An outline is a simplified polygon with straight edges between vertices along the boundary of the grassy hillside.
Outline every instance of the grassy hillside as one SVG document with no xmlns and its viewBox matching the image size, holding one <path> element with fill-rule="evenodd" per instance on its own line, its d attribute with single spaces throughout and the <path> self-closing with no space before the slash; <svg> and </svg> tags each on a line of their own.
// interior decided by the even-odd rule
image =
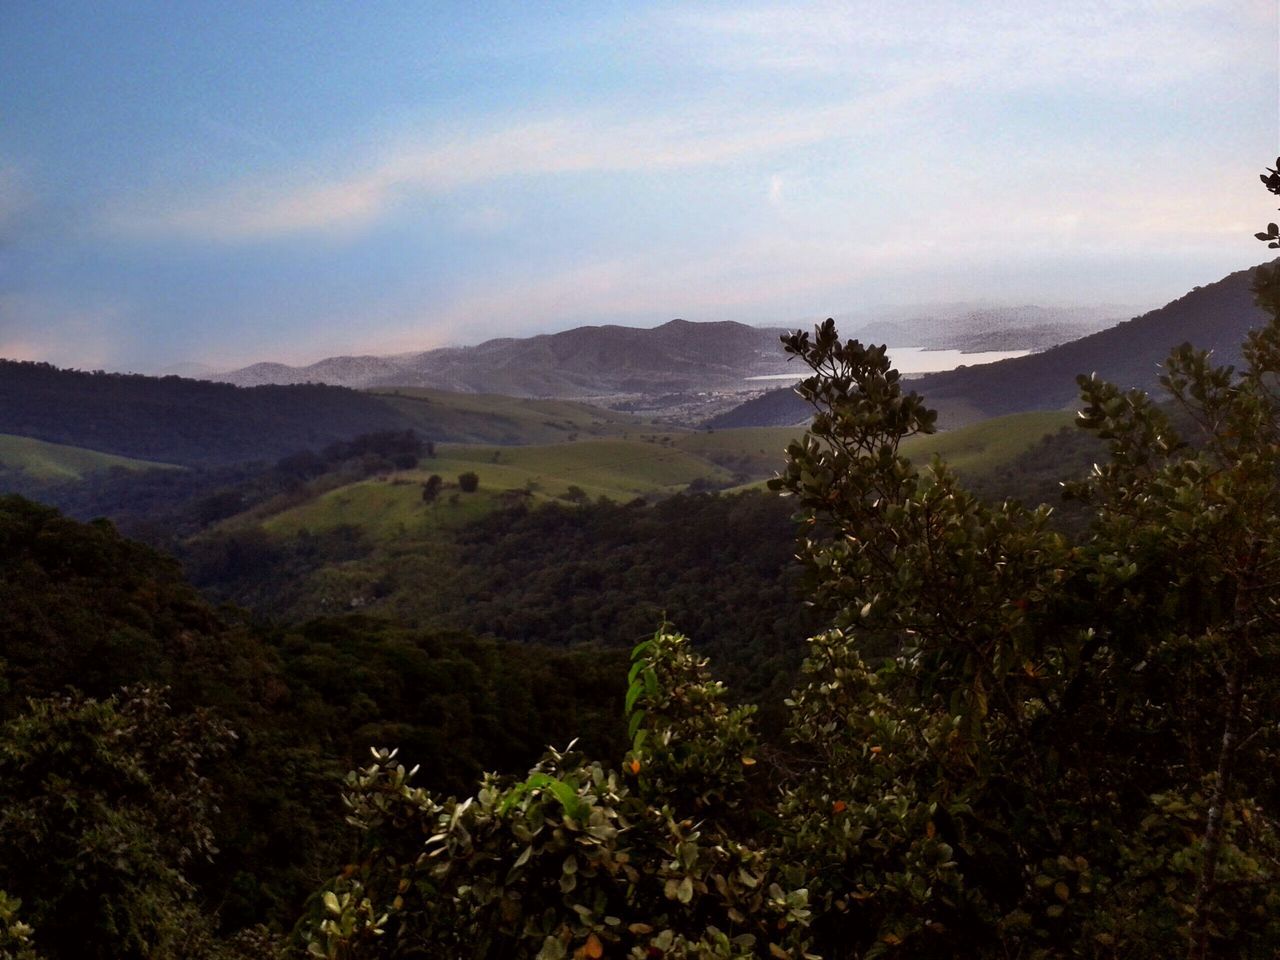
<svg viewBox="0 0 1280 960">
<path fill-rule="evenodd" d="M 911 438 L 903 444 L 903 452 L 918 465 L 925 465 L 934 455 L 938 455 L 960 474 L 976 477 L 998 469 L 1021 454 L 1044 436 L 1072 423 L 1075 415 L 1069 411 L 1056 410 L 1028 412 L 993 418 L 960 429 Z"/>
<path fill-rule="evenodd" d="M 786 443 L 802 434 L 801 428 L 759 428 L 696 433 L 667 433 L 522 446 L 439 444 L 436 457 L 422 461 L 417 468 L 385 473 L 300 498 L 272 501 L 222 523 L 222 531 L 258 528 L 272 538 L 322 536 L 350 528 L 375 545 L 441 536 L 504 506 L 522 502 L 531 505 L 574 498 L 609 499 L 624 502 L 640 497 L 666 496 L 688 489 L 758 486 L 782 467 Z M 978 477 L 1002 468 L 1044 436 L 1071 421 L 1066 412 L 1035 412 L 999 418 L 953 432 L 915 438 L 907 443 L 906 453 L 922 464 L 938 453 L 963 474 Z M 446 484 L 434 502 L 424 503 L 421 488 L 431 474 L 438 474 Z M 475 472 L 481 481 L 475 493 L 462 493 L 456 479 L 464 472 Z"/>
<path fill-rule="evenodd" d="M 374 395 L 400 413 L 409 424 L 431 439 L 468 443 L 517 444 L 555 443 L 576 436 L 613 436 L 641 429 L 645 423 L 635 417 L 571 401 L 525 399 L 493 394 L 471 394 L 422 388 L 373 391 Z"/>
<path fill-rule="evenodd" d="M 437 458 L 424 460 L 419 467 L 329 490 L 308 501 L 268 516 L 237 517 L 227 523 L 231 528 L 255 521 L 272 536 L 293 536 L 305 530 L 316 535 L 347 526 L 356 528 L 375 543 L 426 534 L 435 527 L 454 528 L 518 499 L 538 503 L 565 497 L 576 486 L 586 497 L 629 500 L 642 495 L 676 493 L 700 478 L 716 486 L 730 483 L 732 475 L 708 461 L 676 448 L 672 443 L 635 439 L 610 439 L 527 446 L 489 446 L 439 445 Z M 422 485 L 431 474 L 438 474 L 447 484 L 435 502 L 428 504 L 422 501 Z M 457 476 L 472 471 L 481 479 L 476 493 L 462 493 L 457 487 Z"/>
<path fill-rule="evenodd" d="M 36 480 L 51 481 L 79 480 L 92 473 L 116 467 L 134 471 L 158 468 L 171 469 L 171 465 L 129 458 L 73 446 L 48 442 L 26 437 L 0 434 L 0 469 L 20 472 Z"/>
<path fill-rule="evenodd" d="M 1068 411 L 1033 411 L 994 418 L 954 430 L 914 437 L 904 442 L 903 452 L 919 466 L 925 466 L 937 454 L 968 481 L 981 482 L 1000 474 L 1014 461 L 1043 438 L 1072 423 L 1075 415 Z M 780 469 L 789 440 L 803 436 L 804 426 L 743 428 L 691 435 L 680 439 L 680 445 L 703 450 L 705 456 L 726 464 L 740 463 L 754 467 L 765 477 Z M 733 489 L 762 488 L 764 480 L 756 479 L 741 484 Z"/>
</svg>

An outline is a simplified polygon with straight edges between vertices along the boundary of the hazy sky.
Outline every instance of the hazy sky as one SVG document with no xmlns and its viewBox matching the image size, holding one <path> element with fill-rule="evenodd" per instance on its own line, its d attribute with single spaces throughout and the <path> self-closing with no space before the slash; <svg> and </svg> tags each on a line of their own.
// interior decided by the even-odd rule
<svg viewBox="0 0 1280 960">
<path fill-rule="evenodd" d="M 1051 303 L 1159 303 L 1266 257 L 1252 235 L 1272 208 L 1256 177 L 1280 147 L 1276 0 L 1123 2 L 867 2 L 840 4 L 438 3 L 0 1 L 0 354 L 86 367 L 153 369 L 185 359 L 225 366 L 256 360 L 308 361 L 339 352 L 394 352 L 599 322 L 651 325 L 673 318 L 787 323 L 880 304 L 970 299 Z"/>
</svg>

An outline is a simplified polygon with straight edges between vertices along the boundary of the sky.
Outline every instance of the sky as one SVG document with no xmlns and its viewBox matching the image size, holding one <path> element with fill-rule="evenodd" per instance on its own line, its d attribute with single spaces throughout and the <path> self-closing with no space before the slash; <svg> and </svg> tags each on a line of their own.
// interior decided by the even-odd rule
<svg viewBox="0 0 1280 960">
<path fill-rule="evenodd" d="M 299 364 L 342 353 L 396 353 L 608 322 L 649 327 L 673 318 L 779 324 L 874 313 L 880 306 L 953 302 L 1157 305 L 1267 257 L 1251 233 L 1276 216 L 1256 176 L 1280 151 L 1280 38 L 1275 0 L 765 3 L 557 3 L 83 2 L 0 1 L 0 355 L 77 367 L 153 371 L 191 360 L 222 369 L 265 359 Z"/>
</svg>

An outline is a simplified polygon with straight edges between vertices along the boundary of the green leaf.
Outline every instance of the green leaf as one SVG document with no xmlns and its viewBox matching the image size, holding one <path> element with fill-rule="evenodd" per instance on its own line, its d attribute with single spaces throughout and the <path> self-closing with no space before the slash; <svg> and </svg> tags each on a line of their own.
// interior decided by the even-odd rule
<svg viewBox="0 0 1280 960">
<path fill-rule="evenodd" d="M 646 715 L 646 711 L 642 710 L 638 710 L 631 714 L 628 725 L 628 735 L 632 738 L 634 742 L 639 733 L 639 728 Z"/>
</svg>

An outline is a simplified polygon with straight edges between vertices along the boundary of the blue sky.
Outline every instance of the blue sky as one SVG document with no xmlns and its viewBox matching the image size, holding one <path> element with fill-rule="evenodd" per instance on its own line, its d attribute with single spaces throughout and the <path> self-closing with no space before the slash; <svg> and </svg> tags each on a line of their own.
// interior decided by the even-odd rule
<svg viewBox="0 0 1280 960">
<path fill-rule="evenodd" d="M 300 363 L 343 352 L 397 352 L 609 321 L 649 326 L 672 318 L 787 323 L 873 310 L 876 305 L 976 299 L 1000 302 L 1158 304 L 1266 257 L 1251 234 L 1270 214 L 1256 175 L 1280 148 L 1275 0 L 1123 2 L 880 2 L 792 4 L 180 3 L 0 3 L 0 354 L 84 367 L 149 370 L 192 359 L 223 368 L 266 358 Z"/>
</svg>

